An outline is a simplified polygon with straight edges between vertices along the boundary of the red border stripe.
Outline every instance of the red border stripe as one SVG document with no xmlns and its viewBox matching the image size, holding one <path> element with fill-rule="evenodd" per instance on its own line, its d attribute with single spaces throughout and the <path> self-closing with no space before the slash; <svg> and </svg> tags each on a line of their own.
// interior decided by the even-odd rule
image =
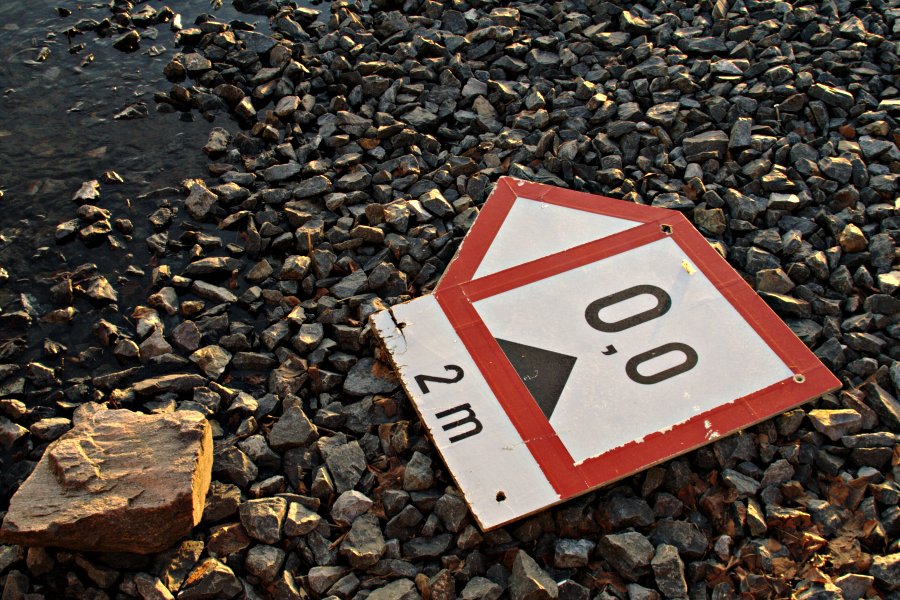
<svg viewBox="0 0 900 600">
<path fill-rule="evenodd" d="M 463 280 L 435 291 L 436 298 L 493 392 L 554 489 L 565 499 L 588 489 L 616 480 L 710 442 L 710 432 L 717 432 L 719 438 L 756 423 L 839 387 L 840 383 L 695 229 L 682 214 L 665 210 L 661 217 L 630 230 L 472 281 Z M 661 225 L 668 225 L 671 237 L 728 301 L 795 374 L 805 377 L 803 384 L 789 378 L 757 392 L 697 415 L 665 432 L 655 433 L 576 464 L 479 316 L 472 303 L 641 246 L 666 237 Z M 514 199 L 505 197 L 498 210 L 484 210 L 491 217 L 485 230 L 496 234 Z M 490 243 L 479 242 L 477 248 L 487 250 Z M 473 274 L 480 257 L 469 266 Z M 567 207 L 566 199 L 553 202 Z M 457 277 L 462 277 L 467 270 L 457 270 Z"/>
<path fill-rule="evenodd" d="M 456 256 L 451 261 L 434 291 L 439 291 L 472 280 L 517 198 L 521 197 L 530 200 L 643 223 L 680 214 L 669 209 L 647 206 L 573 190 L 555 187 L 504 176 L 499 179 L 494 190 L 485 203 L 472 228 L 461 245 Z"/>
</svg>

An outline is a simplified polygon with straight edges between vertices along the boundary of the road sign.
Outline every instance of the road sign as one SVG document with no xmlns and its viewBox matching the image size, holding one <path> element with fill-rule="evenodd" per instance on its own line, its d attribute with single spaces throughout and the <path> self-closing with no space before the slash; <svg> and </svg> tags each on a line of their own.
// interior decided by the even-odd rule
<svg viewBox="0 0 900 600">
<path fill-rule="evenodd" d="M 481 526 L 487 530 L 616 480 L 775 415 L 840 386 L 839 382 L 817 359 L 680 213 L 503 178 L 489 199 L 435 293 L 374 315 L 371 324 L 387 349 L 416 408 Z"/>
</svg>

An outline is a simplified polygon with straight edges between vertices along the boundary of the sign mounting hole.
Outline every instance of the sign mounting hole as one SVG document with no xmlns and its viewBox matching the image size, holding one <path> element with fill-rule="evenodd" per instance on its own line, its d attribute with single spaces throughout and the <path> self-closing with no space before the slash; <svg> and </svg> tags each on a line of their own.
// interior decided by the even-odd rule
<svg viewBox="0 0 900 600">
<path fill-rule="evenodd" d="M 797 383 L 803 384 L 806 380 L 806 378 L 804 375 L 800 374 L 796 374 L 793 376 L 793 380 Z"/>
<path fill-rule="evenodd" d="M 496 497 L 496 501 L 498 502 L 502 502 L 506 500 L 506 495 L 502 490 L 497 492 Z"/>
<path fill-rule="evenodd" d="M 671 225 L 665 224 L 661 224 L 660 227 L 661 232 L 662 232 L 667 235 L 671 234 L 673 230 Z"/>
</svg>

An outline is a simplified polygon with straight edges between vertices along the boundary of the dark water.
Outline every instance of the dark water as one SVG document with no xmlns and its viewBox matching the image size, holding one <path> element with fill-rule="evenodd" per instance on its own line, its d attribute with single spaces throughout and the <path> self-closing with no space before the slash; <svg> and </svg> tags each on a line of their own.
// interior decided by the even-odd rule
<svg viewBox="0 0 900 600">
<path fill-rule="evenodd" d="M 178 50 L 168 22 L 142 29 L 141 49 L 127 54 L 111 47 L 116 35 L 102 39 L 92 32 L 70 37 L 62 33 L 82 18 L 100 20 L 110 16 L 109 3 L 76 3 L 59 0 L 0 0 L 0 191 L 0 265 L 9 272 L 10 280 L 0 286 L 0 308 L 4 314 L 22 309 L 23 300 L 34 303 L 36 318 L 53 309 L 46 281 L 85 262 L 95 263 L 120 293 L 119 315 L 130 313 L 133 306 L 145 302 L 153 263 L 143 238 L 150 234 L 146 218 L 165 198 L 178 196 L 173 190 L 151 193 L 155 190 L 177 187 L 184 178 L 206 176 L 206 159 L 200 150 L 213 126 L 236 127 L 224 114 L 211 124 L 197 114 L 156 113 L 153 92 L 171 88 L 161 73 L 165 65 Z M 128 243 L 120 232 L 113 233 L 126 247 L 118 249 L 105 245 L 89 250 L 78 240 L 58 246 L 53 236 L 57 224 L 73 218 L 76 206 L 71 199 L 84 180 L 99 179 L 105 171 L 116 171 L 126 182 L 121 184 L 103 184 L 98 205 L 112 211 L 114 218 L 129 218 L 135 225 L 134 239 Z M 64 326 L 36 323 L 26 333 L 9 326 L 0 327 L 0 342 L 25 334 L 29 346 L 24 354 L 0 362 L 41 360 L 49 366 L 61 366 L 60 359 L 42 356 L 41 348 L 45 337 L 68 345 L 67 357 L 94 343 L 89 327 L 97 316 Z M 205 12 L 222 21 L 237 19 L 256 24 L 259 31 L 267 31 L 266 17 L 240 14 L 227 3 L 214 11 L 207 0 L 191 0 L 167 3 L 182 16 L 184 27 L 192 26 L 197 16 Z M 147 118 L 125 121 L 112 119 L 123 107 L 143 101 L 150 112 Z M 54 7 L 62 4 L 73 11 L 70 16 L 60 17 Z M 75 54 L 68 51 L 81 42 L 86 47 Z M 147 276 L 125 271 L 129 266 L 142 270 Z M 78 310 L 89 311 L 93 307 L 76 304 Z M 149 2 L 157 10 L 165 4 Z"/>
</svg>

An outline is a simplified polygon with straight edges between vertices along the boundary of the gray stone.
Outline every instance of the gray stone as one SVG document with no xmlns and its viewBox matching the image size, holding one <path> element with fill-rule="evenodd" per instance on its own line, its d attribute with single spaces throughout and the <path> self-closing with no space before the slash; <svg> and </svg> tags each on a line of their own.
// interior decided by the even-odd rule
<svg viewBox="0 0 900 600">
<path fill-rule="evenodd" d="M 232 516 L 237 512 L 241 501 L 240 494 L 240 489 L 234 485 L 213 481 L 210 487 L 202 519 L 206 522 L 217 522 Z"/>
<path fill-rule="evenodd" d="M 677 43 L 678 47 L 683 51 L 688 53 L 705 54 L 710 54 L 723 53 L 727 51 L 727 47 L 724 41 L 719 38 L 709 37 L 692 37 L 681 38 Z"/>
<path fill-rule="evenodd" d="M 411 561 L 420 560 L 426 558 L 436 558 L 444 556 L 453 543 L 453 537 L 451 534 L 441 534 L 428 537 L 417 537 L 403 544 L 403 557 Z"/>
<path fill-rule="evenodd" d="M 385 552 L 386 546 L 377 518 L 371 515 L 362 515 L 353 522 L 350 530 L 340 546 L 340 552 L 350 563 L 354 569 L 366 569 L 373 566 Z"/>
<path fill-rule="evenodd" d="M 649 572 L 650 562 L 654 553 L 653 545 L 642 534 L 635 532 L 627 532 L 619 534 L 613 534 L 602 536 L 598 544 L 598 551 L 623 578 L 629 581 L 634 581 Z"/>
<path fill-rule="evenodd" d="M 628 600 L 661 600 L 661 596 L 657 591 L 640 585 L 636 583 L 629 583 L 626 587 Z"/>
<path fill-rule="evenodd" d="M 351 525 L 356 518 L 365 513 L 373 506 L 374 502 L 362 493 L 355 490 L 350 490 L 341 494 L 333 504 L 331 510 L 331 516 L 335 523 L 342 526 L 346 526 Z"/>
<path fill-rule="evenodd" d="M 869 569 L 869 574 L 882 584 L 886 590 L 892 591 L 900 589 L 900 553 L 897 553 L 884 556 L 873 556 L 871 565 Z"/>
<path fill-rule="evenodd" d="M 441 496 L 435 504 L 434 513 L 441 521 L 447 530 L 453 532 L 459 532 L 465 523 L 469 512 L 468 506 L 462 498 L 455 492 L 450 491 Z"/>
<path fill-rule="evenodd" d="M 283 413 L 271 428 L 267 436 L 269 444 L 273 449 L 281 452 L 292 448 L 305 447 L 318 439 L 318 431 L 316 427 L 309 419 L 299 404 L 295 404 L 285 408 Z"/>
<path fill-rule="evenodd" d="M 390 367 L 372 358 L 366 357 L 361 359 L 352 367 L 345 380 L 343 386 L 344 392 L 353 396 L 363 396 L 371 394 L 382 394 L 394 392 L 398 388 L 399 384 L 396 376 Z"/>
<path fill-rule="evenodd" d="M 233 303 L 237 301 L 237 297 L 232 292 L 225 288 L 202 281 L 197 280 L 193 282 L 191 289 L 199 297 L 221 303 Z"/>
<path fill-rule="evenodd" d="M 179 600 L 211 600 L 221 598 L 225 599 L 232 598 L 242 593 L 244 589 L 239 579 L 229 567 L 213 558 L 206 558 L 190 573 L 178 595 Z"/>
<path fill-rule="evenodd" d="M 419 600 L 421 597 L 416 590 L 414 583 L 408 579 L 398 579 L 374 590 L 368 595 L 368 600 Z"/>
<path fill-rule="evenodd" d="M 336 489 L 340 493 L 353 489 L 366 469 L 366 461 L 365 456 L 357 440 L 347 443 L 329 447 L 324 451 L 326 464 L 333 478 Z"/>
<path fill-rule="evenodd" d="M 86 204 L 93 203 L 100 198 L 100 182 L 97 180 L 91 180 L 82 183 L 81 187 L 79 189 L 73 196 L 72 200 L 79 204 Z"/>
<path fill-rule="evenodd" d="M 414 109 L 406 113 L 402 117 L 403 119 L 418 130 L 424 130 L 434 126 L 440 121 L 437 115 L 425 109 L 420 106 L 416 106 Z"/>
<path fill-rule="evenodd" d="M 662 544 L 657 547 L 655 555 L 651 561 L 651 565 L 658 588 L 667 598 L 688 598 L 688 587 L 684 575 L 684 565 L 675 546 Z"/>
<path fill-rule="evenodd" d="M 268 545 L 257 545 L 248 550 L 245 561 L 245 568 L 249 574 L 254 576 L 266 583 L 273 582 L 280 572 L 285 559 L 285 552 L 279 548 Z"/>
<path fill-rule="evenodd" d="M 291 502 L 288 508 L 283 525 L 283 532 L 286 537 L 294 537 L 306 535 L 317 529 L 322 520 L 321 516 L 298 502 Z"/>
<path fill-rule="evenodd" d="M 183 393 L 205 385 L 207 380 L 202 376 L 194 374 L 170 374 L 143 380 L 134 384 L 133 388 L 136 393 L 140 395 L 152 395 L 168 393 Z"/>
<path fill-rule="evenodd" d="M 816 409 L 810 411 L 808 416 L 815 429 L 821 433 L 827 436 L 830 440 L 835 441 L 846 435 L 858 432 L 862 425 L 862 417 L 856 410 L 848 409 L 826 410 L 828 409 Z"/>
<path fill-rule="evenodd" d="M 62 417 L 48 418 L 42 419 L 32 424 L 29 430 L 37 439 L 44 441 L 54 441 L 66 432 L 71 429 L 72 423 L 70 419 Z"/>
<path fill-rule="evenodd" d="M 680 107 L 679 102 L 667 102 L 652 106 L 647 110 L 646 115 L 648 121 L 662 125 L 669 128 L 677 118 Z"/>
<path fill-rule="evenodd" d="M 722 158 L 728 147 L 729 141 L 729 137 L 724 131 L 708 131 L 697 135 L 686 138 L 682 142 L 684 149 L 685 159 L 691 162 L 702 162 L 711 158 Z"/>
<path fill-rule="evenodd" d="M 722 473 L 723 480 L 737 492 L 738 498 L 743 498 L 754 495 L 758 492 L 760 486 L 759 482 L 752 478 L 731 469 L 725 469 Z"/>
<path fill-rule="evenodd" d="M 684 521 L 663 520 L 658 522 L 650 538 L 654 544 L 667 544 L 675 546 L 681 554 L 688 558 L 701 558 L 708 548 L 708 538 L 694 523 Z"/>
<path fill-rule="evenodd" d="M 240 40 L 243 41 L 247 49 L 258 54 L 264 54 L 270 51 L 277 43 L 271 36 L 252 31 L 238 31 L 237 35 Z"/>
<path fill-rule="evenodd" d="M 177 593 L 186 578 L 199 560 L 204 550 L 204 542 L 192 540 L 185 540 L 170 554 L 168 553 L 166 565 L 161 570 L 160 579 L 166 589 L 173 593 Z"/>
<path fill-rule="evenodd" d="M 216 345 L 211 345 L 200 348 L 191 354 L 189 359 L 209 377 L 214 380 L 218 380 L 227 368 L 232 357 L 231 353 L 220 346 Z"/>
<path fill-rule="evenodd" d="M 561 539 L 556 541 L 554 551 L 554 566 L 558 568 L 577 568 L 587 566 L 591 552 L 595 546 L 594 542 L 586 539 Z"/>
<path fill-rule="evenodd" d="M 192 218 L 199 220 L 203 220 L 208 214 L 218 199 L 217 195 L 208 189 L 202 180 L 195 179 L 184 181 L 184 185 L 187 190 L 189 195 L 185 201 L 185 207 Z"/>
<path fill-rule="evenodd" d="M 134 578 L 134 583 L 138 593 L 142 600 L 174 600 L 173 594 L 168 590 L 160 579 L 154 576 L 144 573 L 138 573 Z"/>
<path fill-rule="evenodd" d="M 645 527 L 651 525 L 654 521 L 653 511 L 646 501 L 640 498 L 621 496 L 615 496 L 600 506 L 597 517 L 599 521 L 615 530 L 631 527 Z"/>
<path fill-rule="evenodd" d="M 511 600 L 544 600 L 558 598 L 559 593 L 557 584 L 524 550 L 519 550 L 516 555 L 513 564 L 509 587 Z"/>
<path fill-rule="evenodd" d="M 404 491 L 420 491 L 427 490 L 432 484 L 434 480 L 434 475 L 431 466 L 432 462 L 430 458 L 416 451 L 410 460 L 405 466 L 402 483 Z"/>
<path fill-rule="evenodd" d="M 484 577 L 477 576 L 472 578 L 467 582 L 460 595 L 460 600 L 498 600 L 504 591 L 503 587 L 492 581 Z"/>
<path fill-rule="evenodd" d="M 839 107 L 848 110 L 854 103 L 853 95 L 846 91 L 827 85 L 817 83 L 811 86 L 807 92 L 810 97 L 820 100 L 829 105 Z"/>
<path fill-rule="evenodd" d="M 293 188 L 293 196 L 299 199 L 317 196 L 332 191 L 332 186 L 331 182 L 326 176 L 318 175 L 302 181 Z"/>
<path fill-rule="evenodd" d="M 274 165 L 263 170 L 261 174 L 264 180 L 271 183 L 278 183 L 289 179 L 302 172 L 302 166 L 295 162 L 289 162 L 284 164 Z"/>
<path fill-rule="evenodd" d="M 897 432 L 900 428 L 900 402 L 893 396 L 874 382 L 865 383 L 863 387 L 865 392 L 866 402 L 876 413 L 881 421 L 891 430 Z"/>
<path fill-rule="evenodd" d="M 840 588 L 843 596 L 843 600 L 859 600 L 865 597 L 868 589 L 874 582 L 874 576 L 853 573 L 849 573 L 834 580 L 835 585 Z"/>
<path fill-rule="evenodd" d="M 282 527 L 287 509 L 287 500 L 280 497 L 250 500 L 241 504 L 239 508 L 240 520 L 249 536 L 266 544 L 276 544 L 281 540 L 282 532 Z"/>
</svg>

